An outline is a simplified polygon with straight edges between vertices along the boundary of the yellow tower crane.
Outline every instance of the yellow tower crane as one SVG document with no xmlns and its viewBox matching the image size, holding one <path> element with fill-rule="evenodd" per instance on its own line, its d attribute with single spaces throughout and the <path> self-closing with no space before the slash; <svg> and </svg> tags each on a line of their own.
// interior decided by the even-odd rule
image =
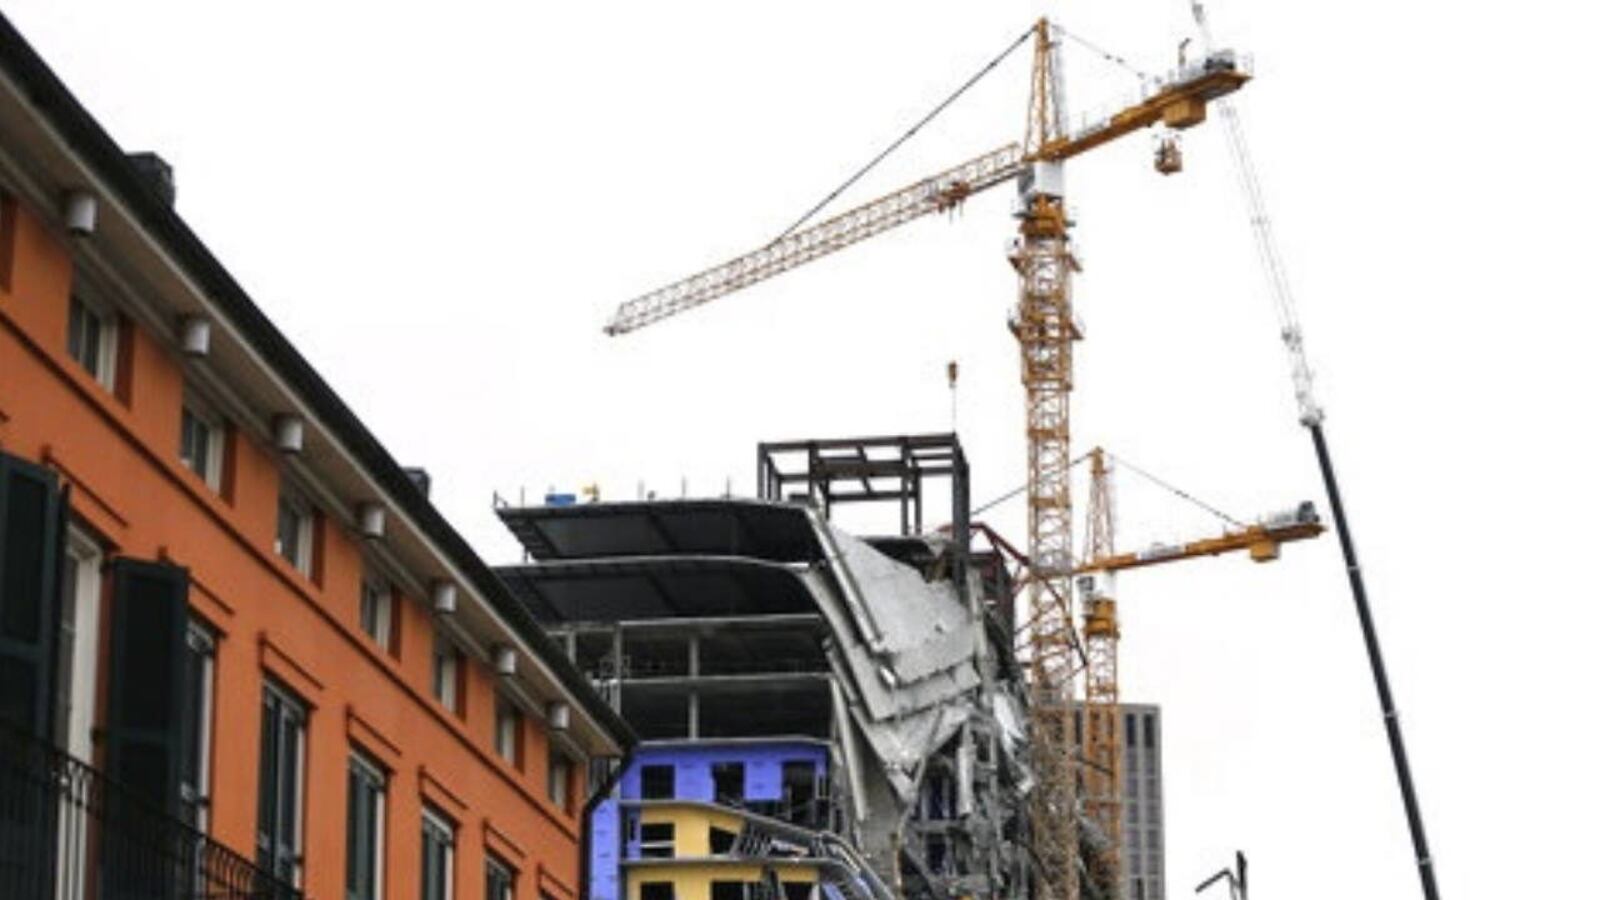
<svg viewBox="0 0 1600 900">
<path fill-rule="evenodd" d="M 1027 484 L 1029 535 L 1028 605 L 1024 626 L 1030 695 L 1030 741 L 1036 784 L 1030 799 L 1033 849 L 1041 882 L 1038 896 L 1052 900 L 1078 900 L 1077 772 L 1073 715 L 1078 657 L 1071 599 L 1072 566 L 1068 398 L 1072 387 L 1072 342 L 1082 338 L 1071 306 L 1070 277 L 1078 268 L 1070 238 L 1060 167 L 1066 160 L 1152 126 L 1181 130 L 1204 122 L 1208 104 L 1241 88 L 1250 78 L 1247 68 L 1228 50 L 1212 52 L 1144 85 L 1141 97 L 1110 116 L 1069 129 L 1059 80 L 1059 30 L 1042 18 L 1011 47 L 1033 37 L 1030 97 L 1023 142 L 1008 144 L 816 224 L 794 228 L 756 250 L 621 304 L 604 330 L 617 336 L 673 316 L 934 212 L 949 210 L 978 192 L 1016 181 L 1021 192 L 1019 236 L 1009 258 L 1019 277 L 1019 298 L 1009 322 L 1021 350 L 1021 379 L 1026 390 Z"/>
<path fill-rule="evenodd" d="M 1304 502 L 1288 511 L 1208 537 L 1179 544 L 1159 544 L 1138 552 L 1115 551 L 1115 511 L 1113 486 L 1107 452 L 1097 446 L 1087 454 L 1090 466 L 1086 551 L 1074 571 L 1084 605 L 1082 632 L 1086 659 L 1084 707 L 1081 714 L 1084 804 L 1089 816 L 1104 832 L 1114 851 L 1101 862 L 1109 868 L 1104 878 L 1121 880 L 1119 853 L 1122 843 L 1123 731 L 1117 726 L 1120 718 L 1118 652 L 1121 633 L 1111 579 L 1120 571 L 1245 550 L 1256 563 L 1276 560 L 1284 543 L 1314 538 L 1324 531 L 1312 503 Z"/>
</svg>

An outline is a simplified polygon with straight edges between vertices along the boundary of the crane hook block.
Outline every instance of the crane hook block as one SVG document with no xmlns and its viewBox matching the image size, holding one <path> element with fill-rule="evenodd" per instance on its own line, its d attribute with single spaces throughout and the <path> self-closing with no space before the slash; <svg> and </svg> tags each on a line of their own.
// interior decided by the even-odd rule
<svg viewBox="0 0 1600 900">
<path fill-rule="evenodd" d="M 1169 175 L 1181 172 L 1183 168 L 1183 159 L 1181 146 L 1176 135 L 1168 134 L 1159 138 L 1155 151 L 1154 166 L 1156 171 L 1164 175 Z"/>
</svg>

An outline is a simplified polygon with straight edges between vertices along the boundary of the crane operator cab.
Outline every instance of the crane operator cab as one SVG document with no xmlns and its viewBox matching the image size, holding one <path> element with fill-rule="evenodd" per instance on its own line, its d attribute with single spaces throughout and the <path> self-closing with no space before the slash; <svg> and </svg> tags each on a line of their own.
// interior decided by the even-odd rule
<svg viewBox="0 0 1600 900">
<path fill-rule="evenodd" d="M 1183 167 L 1182 150 L 1179 135 L 1173 130 L 1163 129 L 1156 134 L 1154 157 L 1154 166 L 1156 171 L 1164 175 L 1169 175 L 1181 172 Z"/>
</svg>

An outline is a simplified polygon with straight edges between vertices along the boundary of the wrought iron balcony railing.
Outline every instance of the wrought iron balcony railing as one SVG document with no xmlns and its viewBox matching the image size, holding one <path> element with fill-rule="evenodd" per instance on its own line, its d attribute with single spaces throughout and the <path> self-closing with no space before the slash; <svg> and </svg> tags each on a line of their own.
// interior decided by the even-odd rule
<svg viewBox="0 0 1600 900">
<path fill-rule="evenodd" d="M 90 766 L 43 741 L 0 721 L 0 897 L 21 900 L 304 900 L 300 891 L 257 868 L 250 860 L 221 845 Z"/>
</svg>

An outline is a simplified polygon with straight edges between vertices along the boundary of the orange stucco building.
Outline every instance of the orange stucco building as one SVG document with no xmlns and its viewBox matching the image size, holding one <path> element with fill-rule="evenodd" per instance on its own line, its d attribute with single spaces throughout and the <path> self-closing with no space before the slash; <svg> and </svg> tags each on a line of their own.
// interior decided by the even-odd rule
<svg viewBox="0 0 1600 900">
<path fill-rule="evenodd" d="M 625 753 L 632 735 L 429 502 L 425 475 L 400 467 L 212 257 L 172 208 L 170 172 L 156 158 L 125 156 L 9 25 L 0 18 L 0 719 L 0 794 L 57 790 L 67 772 L 97 786 L 93 797 L 49 797 L 11 821 L 37 826 L 39 853 L 27 855 L 0 833 L 0 895 L 118 896 L 119 885 L 170 880 L 169 896 L 195 896 L 189 881 L 232 881 L 313 898 L 578 898 L 582 806 L 591 762 Z M 174 835 L 146 853 L 139 841 L 162 828 Z M 172 858 L 151 865 L 128 860 L 163 852 Z"/>
</svg>

